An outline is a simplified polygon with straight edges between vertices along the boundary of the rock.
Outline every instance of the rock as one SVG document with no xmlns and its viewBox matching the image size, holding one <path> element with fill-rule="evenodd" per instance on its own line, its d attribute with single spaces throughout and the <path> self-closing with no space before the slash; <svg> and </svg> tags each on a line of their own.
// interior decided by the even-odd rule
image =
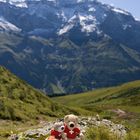
<svg viewBox="0 0 140 140">
<path fill-rule="evenodd" d="M 96 120 L 99 121 L 102 119 L 100 117 L 98 113 L 96 116 Z"/>
<path fill-rule="evenodd" d="M 13 134 L 7 139 L 12 140 L 18 140 L 18 138 L 19 138 L 17 134 Z"/>
<path fill-rule="evenodd" d="M 98 120 L 96 115 L 96 117 L 92 117 L 91 119 L 91 117 L 85 118 L 85 117 L 80 119 L 81 122 L 78 124 L 83 125 L 87 125 L 87 127 L 93 126 L 94 127 L 98 127 L 103 126 L 109 129 L 111 133 L 113 133 L 119 137 L 120 139 L 125 137 L 127 132 L 126 130 L 127 130 L 124 126 L 120 124 L 116 124 L 109 120 L 105 119 L 102 120 L 98 118 Z"/>
<path fill-rule="evenodd" d="M 120 140 L 125 137 L 127 133 L 127 129 L 125 128 L 126 127 L 120 124 L 116 124 L 111 121 L 110 120 L 97 118 L 97 116 L 93 117 L 80 117 L 79 119 L 79 123 L 81 130 L 81 132 L 85 133 L 86 129 L 92 126 L 93 127 L 98 127 L 103 126 L 109 129 L 111 133 L 113 133 L 117 135 L 120 139 Z M 36 129 L 31 130 L 31 129 L 19 134 L 20 135 L 17 135 L 15 134 L 10 137 L 9 140 L 36 140 L 41 137 L 45 138 L 44 139 L 49 135 L 51 128 L 53 128 L 55 122 L 57 122 L 62 120 L 64 119 L 59 119 L 61 120 L 57 120 L 54 122 L 43 122 L 42 126 L 44 127 Z"/>
</svg>

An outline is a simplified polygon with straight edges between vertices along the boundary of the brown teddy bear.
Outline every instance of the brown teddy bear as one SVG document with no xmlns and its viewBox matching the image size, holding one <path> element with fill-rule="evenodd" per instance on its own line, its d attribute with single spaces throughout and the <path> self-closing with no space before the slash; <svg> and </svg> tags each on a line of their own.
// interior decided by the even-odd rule
<svg viewBox="0 0 140 140">
<path fill-rule="evenodd" d="M 78 117 L 72 114 L 70 115 L 65 116 L 64 121 L 65 125 L 65 129 L 64 132 L 66 133 L 67 139 L 68 140 L 83 140 L 83 134 L 81 132 L 79 127 L 78 126 Z"/>
<path fill-rule="evenodd" d="M 66 140 L 66 134 L 64 132 L 65 127 L 63 122 L 58 122 L 54 124 L 54 127 L 55 128 L 51 129 L 51 133 L 50 131 L 51 135 L 47 140 Z"/>
</svg>

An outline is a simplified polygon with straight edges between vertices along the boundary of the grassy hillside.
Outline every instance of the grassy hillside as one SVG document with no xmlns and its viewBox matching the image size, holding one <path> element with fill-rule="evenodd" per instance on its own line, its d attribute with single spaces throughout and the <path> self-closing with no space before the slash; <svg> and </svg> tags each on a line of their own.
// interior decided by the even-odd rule
<svg viewBox="0 0 140 140">
<path fill-rule="evenodd" d="M 6 69 L 2 67 L 0 67 L 0 119 L 11 120 L 18 120 L 16 121 L 24 120 L 37 119 L 41 118 L 54 117 L 59 117 L 70 112 L 72 111 L 66 107 L 63 106 L 53 102 L 46 96 L 44 95 L 40 92 L 24 82 L 12 74 Z"/>
<path fill-rule="evenodd" d="M 5 140 L 12 132 L 17 133 L 32 128 L 36 128 L 40 127 L 40 123 L 46 120 L 50 121 L 51 120 L 61 117 L 61 118 L 66 114 L 72 113 L 79 114 L 73 109 L 71 109 L 63 105 L 54 102 L 42 93 L 39 91 L 35 89 L 14 75 L 5 68 L 0 66 L 0 140 Z"/>
<path fill-rule="evenodd" d="M 91 112 L 92 113 L 97 114 L 97 113 L 101 115 L 103 118 L 112 119 L 115 121 L 125 123 L 125 124 L 131 126 L 129 127 L 135 128 L 140 130 L 140 81 L 136 81 L 128 83 L 115 87 L 114 87 L 99 89 L 89 92 L 81 94 L 67 96 L 54 98 L 54 100 L 65 105 L 73 107 L 78 107 Z"/>
</svg>

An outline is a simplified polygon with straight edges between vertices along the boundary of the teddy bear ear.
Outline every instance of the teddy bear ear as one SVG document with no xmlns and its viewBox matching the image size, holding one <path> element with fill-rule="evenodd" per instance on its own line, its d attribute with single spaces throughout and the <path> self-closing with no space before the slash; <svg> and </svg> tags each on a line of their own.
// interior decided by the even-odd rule
<svg viewBox="0 0 140 140">
<path fill-rule="evenodd" d="M 66 122 L 69 117 L 69 115 L 66 115 L 64 118 L 64 122 Z"/>
<path fill-rule="evenodd" d="M 75 118 L 77 122 L 79 121 L 78 116 L 75 117 Z"/>
</svg>

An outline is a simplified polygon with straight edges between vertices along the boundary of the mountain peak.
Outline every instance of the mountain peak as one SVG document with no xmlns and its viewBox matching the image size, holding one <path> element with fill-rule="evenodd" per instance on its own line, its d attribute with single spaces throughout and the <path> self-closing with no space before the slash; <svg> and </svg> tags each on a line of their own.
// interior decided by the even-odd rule
<svg viewBox="0 0 140 140">
<path fill-rule="evenodd" d="M 61 35 L 66 33 L 72 29 L 72 28 L 78 24 L 81 26 L 81 31 L 84 32 L 88 33 L 93 32 L 98 30 L 98 22 L 94 16 L 90 15 L 84 15 L 77 13 L 79 14 L 76 14 L 68 20 L 67 24 L 64 26 L 59 30 L 58 35 Z"/>
</svg>

